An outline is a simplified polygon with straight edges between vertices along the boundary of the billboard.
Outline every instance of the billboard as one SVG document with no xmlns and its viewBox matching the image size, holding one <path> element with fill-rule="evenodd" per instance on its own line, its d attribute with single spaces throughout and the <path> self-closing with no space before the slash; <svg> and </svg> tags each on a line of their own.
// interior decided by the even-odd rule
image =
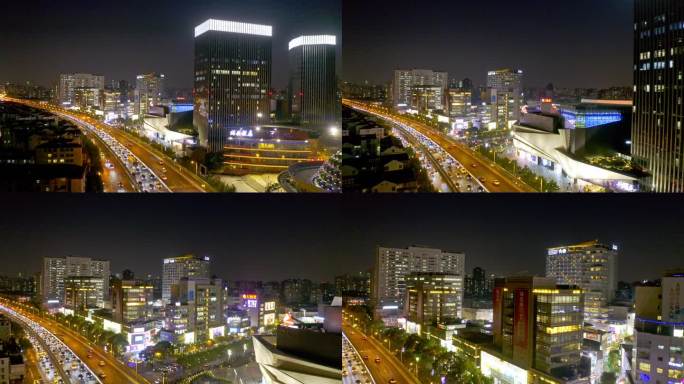
<svg viewBox="0 0 684 384">
<path fill-rule="evenodd" d="M 515 299 L 514 318 L 514 339 L 513 341 L 515 349 L 520 349 L 527 351 L 528 347 L 529 327 L 529 316 L 528 312 L 529 302 L 529 290 L 525 289 L 516 289 L 514 299 Z"/>
</svg>

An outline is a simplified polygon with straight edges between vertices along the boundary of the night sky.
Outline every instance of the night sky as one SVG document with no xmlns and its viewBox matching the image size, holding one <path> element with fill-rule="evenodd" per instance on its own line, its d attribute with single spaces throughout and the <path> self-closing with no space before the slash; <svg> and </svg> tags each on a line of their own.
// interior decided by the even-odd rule
<svg viewBox="0 0 684 384">
<path fill-rule="evenodd" d="M 469 76 L 477 85 L 485 85 L 487 70 L 510 67 L 523 69 L 526 74 L 525 85 L 544 86 L 551 81 L 556 87 L 590 87 L 628 86 L 632 85 L 633 18 L 633 0 L 582 0 L 564 1 L 530 0 L 517 1 L 503 0 L 476 1 L 468 0 L 437 0 L 428 2 L 413 0 L 378 0 L 372 1 L 351 0 L 343 2 L 343 53 L 344 79 L 348 81 L 382 83 L 390 80 L 394 69 L 423 68 L 448 71 L 450 78 L 462 79 Z"/>
<path fill-rule="evenodd" d="M 161 72 L 166 74 L 169 87 L 191 89 L 193 78 L 194 27 L 211 18 L 272 25 L 274 33 L 273 44 L 273 86 L 281 90 L 287 85 L 287 46 L 290 39 L 303 34 L 330 34 L 341 35 L 341 0 L 130 0 L 104 1 L 80 0 L 57 1 L 52 0 L 4 1 L 0 17 L 0 51 L 2 55 L 0 62 L 0 81 L 22 82 L 29 80 L 38 84 L 50 86 L 55 82 L 59 73 L 80 72 L 103 74 L 107 82 L 112 79 L 133 81 L 138 73 Z"/>
<path fill-rule="evenodd" d="M 404 247 L 414 244 L 465 251 L 467 270 L 479 265 L 491 273 L 506 274 L 525 271 L 535 274 L 544 274 L 545 248 L 597 239 L 620 247 L 619 278 L 628 281 L 656 278 L 667 268 L 684 267 L 684 207 L 679 196 L 629 195 L 530 195 L 423 195 L 401 196 L 225 195 L 197 196 L 183 195 L 112 197 L 108 196 L 6 195 L 2 197 L 3 213 L 0 217 L 0 275 L 39 271 L 42 256 L 78 255 L 111 260 L 113 273 L 129 268 L 140 274 L 161 272 L 161 259 L 189 252 L 213 257 L 212 272 L 226 279 L 282 280 L 291 276 L 323 281 L 330 280 L 337 274 L 371 268 L 376 245 Z"/>
</svg>

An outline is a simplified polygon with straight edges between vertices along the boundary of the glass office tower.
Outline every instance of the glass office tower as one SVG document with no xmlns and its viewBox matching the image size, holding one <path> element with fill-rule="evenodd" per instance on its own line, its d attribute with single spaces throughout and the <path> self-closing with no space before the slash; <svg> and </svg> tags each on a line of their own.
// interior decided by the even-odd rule
<svg viewBox="0 0 684 384">
<path fill-rule="evenodd" d="M 331 126 L 339 127 L 341 117 L 340 104 L 337 94 L 336 67 L 336 36 L 326 35 L 316 35 L 312 36 L 300 36 L 289 42 L 289 66 L 290 70 L 289 85 L 290 113 L 293 119 L 303 125 L 318 128 L 319 132 Z"/>
<path fill-rule="evenodd" d="M 199 133 L 199 144 L 212 152 L 222 152 L 231 128 L 244 128 L 266 122 L 269 112 L 269 91 L 271 84 L 271 62 L 272 30 L 271 26 L 210 19 L 195 28 L 195 104 L 193 122 Z"/>
<path fill-rule="evenodd" d="M 682 140 L 682 122 L 684 118 L 684 109 L 682 102 L 684 95 L 684 8 L 684 2 L 680 0 L 635 0 L 634 42 L 634 105 L 632 143 L 632 157 L 650 176 L 643 181 L 644 187 L 657 192 L 684 192 L 684 148 Z"/>
</svg>

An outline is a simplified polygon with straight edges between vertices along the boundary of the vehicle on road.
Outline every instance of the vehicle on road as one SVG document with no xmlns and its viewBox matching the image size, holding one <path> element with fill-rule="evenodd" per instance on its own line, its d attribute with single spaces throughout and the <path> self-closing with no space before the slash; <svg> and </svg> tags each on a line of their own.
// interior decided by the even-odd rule
<svg viewBox="0 0 684 384">
<path fill-rule="evenodd" d="M 101 360 L 100 360 L 98 364 L 100 366 L 105 366 L 105 362 Z"/>
<path fill-rule="evenodd" d="M 381 361 L 382 360 L 378 357 L 376 357 L 374 361 L 376 362 L 374 363 L 380 363 Z"/>
</svg>

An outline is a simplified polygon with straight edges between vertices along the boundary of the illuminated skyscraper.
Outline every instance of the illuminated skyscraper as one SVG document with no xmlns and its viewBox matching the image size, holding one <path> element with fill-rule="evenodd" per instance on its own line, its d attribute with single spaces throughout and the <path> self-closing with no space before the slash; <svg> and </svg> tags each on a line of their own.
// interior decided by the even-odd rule
<svg viewBox="0 0 684 384">
<path fill-rule="evenodd" d="M 575 285 L 581 288 L 584 294 L 584 319 L 588 322 L 594 322 L 607 318 L 607 305 L 613 300 L 617 286 L 617 246 L 600 244 L 597 240 L 573 245 L 549 248 L 547 253 L 546 268 L 546 276 L 555 280 L 558 284 Z"/>
<path fill-rule="evenodd" d="M 98 296 L 101 298 L 108 297 L 109 293 L 110 262 L 105 260 L 98 260 L 81 257 L 73 257 L 69 256 L 64 258 L 46 257 L 43 260 L 43 275 L 42 289 L 43 299 L 50 303 L 64 303 L 65 287 L 65 280 L 70 277 L 80 277 L 84 276 L 97 277 L 102 279 L 101 291 Z"/>
<path fill-rule="evenodd" d="M 76 104 L 76 92 L 77 88 L 94 89 L 101 91 L 104 91 L 104 76 L 93 75 L 91 74 L 74 73 L 72 74 L 61 74 L 59 78 L 57 97 L 60 105 L 67 106 L 71 106 Z"/>
<path fill-rule="evenodd" d="M 161 104 L 164 97 L 165 87 L 165 74 L 150 73 L 150 74 L 141 75 L 137 76 L 135 94 L 135 113 L 142 117 L 149 112 L 150 107 Z"/>
<path fill-rule="evenodd" d="M 241 128 L 265 123 L 270 110 L 268 93 L 271 85 L 271 62 L 272 30 L 271 26 L 210 19 L 195 28 L 195 104 L 193 120 L 199 134 L 199 144 L 213 152 L 222 152 L 230 128 Z"/>
<path fill-rule="evenodd" d="M 72 276 L 66 278 L 64 282 L 64 287 L 65 291 L 64 298 L 64 306 L 73 310 L 84 310 L 94 308 L 104 308 L 104 285 L 102 277 L 86 276 Z"/>
<path fill-rule="evenodd" d="M 465 254 L 461 252 L 453 252 L 436 249 L 414 246 L 406 248 L 390 248 L 378 247 L 372 281 L 372 296 L 378 306 L 395 305 L 402 307 L 406 297 L 407 277 L 412 273 L 421 272 L 444 273 L 464 277 Z"/>
<path fill-rule="evenodd" d="M 430 104 L 432 109 L 441 110 L 446 108 L 445 103 L 445 92 L 448 85 L 448 74 L 445 72 L 441 72 L 430 70 L 412 69 L 414 70 L 394 70 L 394 79 L 392 85 L 393 102 L 394 106 L 403 105 L 414 107 L 413 103 L 413 99 L 414 88 L 429 86 L 435 90 L 432 93 Z"/>
<path fill-rule="evenodd" d="M 549 375 L 557 377 L 571 377 L 579 365 L 583 333 L 582 292 L 578 287 L 558 285 L 550 278 L 529 277 L 521 276 L 497 279 L 495 284 L 493 300 L 493 320 L 492 331 L 494 338 L 494 348 L 498 356 L 493 356 L 488 353 L 482 355 L 482 370 L 484 374 L 491 377 L 503 374 L 511 376 L 519 370 L 530 370 L 524 375 L 531 378 L 540 375 Z M 554 381 L 530 379 L 523 382 L 538 383 L 549 383 Z M 514 364 L 516 368 L 507 367 L 501 360 Z"/>
<path fill-rule="evenodd" d="M 289 88 L 290 112 L 293 119 L 305 126 L 310 125 L 321 129 L 333 125 L 338 126 L 341 118 L 340 105 L 337 93 L 336 68 L 336 36 L 326 35 L 316 35 L 312 36 L 301 36 L 289 41 Z"/>
<path fill-rule="evenodd" d="M 145 282 L 133 280 L 117 280 L 113 285 L 111 299 L 113 319 L 118 322 L 127 323 L 147 319 L 152 315 L 153 293 L 153 286 Z"/>
<path fill-rule="evenodd" d="M 417 272 L 409 275 L 405 278 L 407 294 L 405 309 L 407 320 L 419 326 L 420 332 L 424 331 L 426 327 L 435 324 L 440 324 L 462 318 L 463 288 L 463 276 L 441 273 L 429 273 Z"/>
<path fill-rule="evenodd" d="M 163 261 L 162 288 L 162 300 L 168 304 L 171 297 L 171 289 L 173 285 L 178 283 L 183 278 L 210 278 L 210 261 L 209 257 L 199 257 L 192 255 L 184 255 L 179 257 L 165 258 Z"/>
<path fill-rule="evenodd" d="M 684 119 L 684 2 L 680 0 L 635 0 L 634 46 L 634 106 L 632 136 L 632 155 L 634 160 L 651 175 L 642 181 L 646 188 L 658 192 L 684 192 L 684 143 L 682 139 L 682 123 Z"/>
<path fill-rule="evenodd" d="M 491 105 L 491 121 L 496 123 L 498 129 L 505 129 L 509 127 L 509 122 L 519 120 L 521 107 L 524 103 L 523 86 L 523 71 L 515 69 L 501 69 L 501 70 L 488 71 L 487 84 Z"/>
<path fill-rule="evenodd" d="M 472 93 L 470 89 L 464 88 L 448 88 L 448 108 L 449 116 L 454 118 L 461 117 L 465 117 L 468 113 L 472 105 Z"/>
</svg>

